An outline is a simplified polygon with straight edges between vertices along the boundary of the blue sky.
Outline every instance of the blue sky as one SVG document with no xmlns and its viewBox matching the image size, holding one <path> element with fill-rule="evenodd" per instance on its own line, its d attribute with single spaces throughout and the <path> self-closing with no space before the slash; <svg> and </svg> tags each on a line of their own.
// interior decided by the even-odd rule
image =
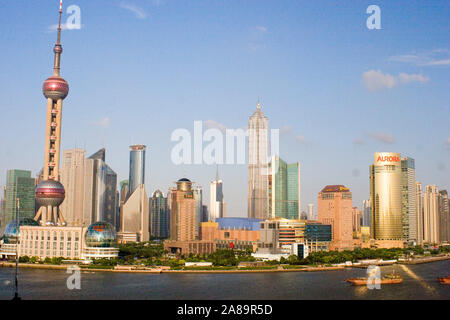
<svg viewBox="0 0 450 320">
<path fill-rule="evenodd" d="M 69 82 L 71 91 L 64 103 L 62 149 L 86 148 L 88 156 L 105 145 L 107 162 L 118 174 L 120 180 L 128 178 L 129 144 L 136 143 L 148 145 L 146 183 L 149 194 L 158 188 L 165 192 L 184 174 L 205 188 L 205 205 L 209 202 L 209 181 L 215 177 L 215 166 L 199 165 L 176 166 L 171 163 L 170 152 L 175 143 L 170 141 L 171 132 L 179 127 L 192 131 L 194 120 L 202 120 L 232 128 L 245 128 L 259 96 L 271 129 L 281 129 L 280 156 L 288 162 L 300 161 L 302 168 L 302 209 L 309 203 L 317 203 L 317 194 L 326 184 L 343 184 L 351 188 L 356 206 L 369 196 L 368 168 L 376 151 L 398 152 L 416 159 L 416 179 L 424 184 L 435 184 L 442 188 L 450 188 L 450 131 L 448 122 L 450 118 L 450 23 L 450 3 L 446 1 L 247 1 L 95 0 L 64 0 L 64 8 L 77 4 L 81 10 L 81 30 L 63 30 L 62 76 Z M 28 169 L 37 174 L 43 163 L 45 113 L 45 100 L 41 92 L 42 82 L 51 75 L 56 34 L 52 27 L 58 20 L 58 1 L 0 0 L 0 59 L 3 63 L 0 73 L 0 183 L 5 184 L 7 169 Z M 243 165 L 223 165 L 220 169 L 229 216 L 245 216 L 247 205 L 247 167 Z M 381 30 L 370 30 L 366 28 L 367 6 L 375 4 L 381 8 Z M 70 16 L 64 12 L 63 23 Z"/>
</svg>

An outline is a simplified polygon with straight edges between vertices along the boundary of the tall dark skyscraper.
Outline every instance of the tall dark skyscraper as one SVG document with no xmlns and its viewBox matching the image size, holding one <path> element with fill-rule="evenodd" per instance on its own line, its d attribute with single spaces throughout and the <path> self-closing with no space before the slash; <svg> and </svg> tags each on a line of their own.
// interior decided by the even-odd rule
<svg viewBox="0 0 450 320">
<path fill-rule="evenodd" d="M 151 221 L 150 228 L 150 234 L 152 237 L 163 238 L 169 238 L 170 220 L 170 212 L 168 208 L 168 198 L 164 196 L 163 192 L 159 190 L 155 191 L 150 199 L 150 217 Z"/>
<path fill-rule="evenodd" d="M 130 148 L 130 158 L 129 177 L 128 196 L 130 196 L 136 189 L 139 185 L 145 184 L 145 159 L 146 145 L 131 145 Z"/>
</svg>

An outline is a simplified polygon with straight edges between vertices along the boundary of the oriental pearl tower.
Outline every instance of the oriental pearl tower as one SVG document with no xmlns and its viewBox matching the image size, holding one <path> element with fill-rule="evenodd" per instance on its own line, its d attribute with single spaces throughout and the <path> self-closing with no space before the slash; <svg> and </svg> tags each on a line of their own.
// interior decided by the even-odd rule
<svg viewBox="0 0 450 320">
<path fill-rule="evenodd" d="M 43 172 L 43 179 L 37 186 L 35 191 L 36 199 L 36 203 L 39 208 L 34 220 L 40 221 L 41 225 L 55 225 L 64 226 L 66 224 L 59 208 L 65 197 L 65 191 L 64 187 L 59 181 L 60 146 L 61 138 L 62 111 L 63 101 L 67 96 L 69 92 L 69 88 L 68 84 L 60 75 L 60 69 L 61 55 L 63 51 L 61 43 L 61 30 L 62 0 L 60 0 L 59 17 L 59 24 L 57 32 L 57 41 L 54 47 L 54 74 L 43 83 L 43 93 L 47 100 L 46 124 L 45 147 L 45 154 Z"/>
</svg>

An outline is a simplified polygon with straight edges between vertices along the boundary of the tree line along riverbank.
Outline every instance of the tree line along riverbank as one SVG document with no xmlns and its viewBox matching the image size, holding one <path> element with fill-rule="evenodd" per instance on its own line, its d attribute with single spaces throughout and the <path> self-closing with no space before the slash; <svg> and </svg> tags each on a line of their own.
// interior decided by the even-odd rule
<svg viewBox="0 0 450 320">
<path fill-rule="evenodd" d="M 357 249 L 350 251 L 329 251 L 313 252 L 306 259 L 301 259 L 293 254 L 286 259 L 261 262 L 251 256 L 251 251 L 233 250 L 219 250 L 211 254 L 174 257 L 165 252 L 160 242 L 149 242 L 137 244 L 119 245 L 119 257 L 115 259 L 97 259 L 86 265 L 79 262 L 81 270 L 102 271 L 133 272 L 166 273 L 171 272 L 190 272 L 194 273 L 203 272 L 270 272 L 303 271 L 317 271 L 341 269 L 346 266 L 335 266 L 343 263 L 373 260 L 369 264 L 383 264 L 375 261 L 388 260 L 406 264 L 415 264 L 450 259 L 450 246 L 443 246 L 430 250 L 426 250 L 419 246 L 409 248 L 375 249 Z M 21 268 L 28 267 L 46 269 L 67 269 L 67 263 L 63 258 L 48 258 L 41 260 L 36 257 L 21 256 L 19 260 Z M 186 266 L 185 262 L 209 262 L 211 266 Z M 0 266 L 7 267 L 15 264 L 11 261 L 0 263 Z M 364 267 L 364 263 L 358 265 L 354 267 Z"/>
</svg>

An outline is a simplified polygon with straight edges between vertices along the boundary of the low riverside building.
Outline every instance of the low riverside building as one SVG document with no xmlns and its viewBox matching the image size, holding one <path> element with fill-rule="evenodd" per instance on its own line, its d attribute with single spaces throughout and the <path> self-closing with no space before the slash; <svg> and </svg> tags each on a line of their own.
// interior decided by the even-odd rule
<svg viewBox="0 0 450 320">
<path fill-rule="evenodd" d="M 279 242 L 280 226 L 280 222 L 276 220 L 265 220 L 260 223 L 260 238 L 258 242 L 258 247 L 257 254 L 268 254 L 272 255 L 275 254 L 280 254 L 281 250 Z"/>
<path fill-rule="evenodd" d="M 210 254 L 216 251 L 216 246 L 215 242 L 211 241 L 197 240 L 185 241 L 169 240 L 164 241 L 164 249 L 170 253 L 178 255 L 183 255 L 196 254 L 194 255 Z"/>
<path fill-rule="evenodd" d="M 332 240 L 332 225 L 323 224 L 318 222 L 307 222 L 305 230 L 305 243 L 308 247 L 308 252 L 328 251 L 330 247 L 330 244 Z"/>
<path fill-rule="evenodd" d="M 62 257 L 66 259 L 83 259 L 114 258 L 118 256 L 118 249 L 115 244 L 117 240 L 115 232 L 113 228 L 110 224 L 102 222 L 97 222 L 87 227 L 38 226 L 34 225 L 21 225 L 18 234 L 19 242 L 17 250 L 19 256 L 37 257 L 41 259 Z M 3 257 L 16 256 L 17 236 L 17 230 L 12 234 L 8 234 L 4 239 L 0 249 L 0 253 Z"/>
<path fill-rule="evenodd" d="M 19 256 L 36 256 L 42 259 L 48 258 L 61 257 L 69 259 L 80 259 L 82 254 L 83 244 L 83 235 L 86 228 L 80 227 L 60 227 L 38 226 L 20 226 Z"/>
<path fill-rule="evenodd" d="M 202 240 L 215 241 L 217 249 L 226 249 L 231 248 L 241 250 L 251 249 L 252 251 L 256 250 L 258 241 L 260 240 L 260 237 L 261 219 L 246 218 L 217 218 L 215 222 L 205 222 L 201 224 L 200 236 Z"/>
</svg>

